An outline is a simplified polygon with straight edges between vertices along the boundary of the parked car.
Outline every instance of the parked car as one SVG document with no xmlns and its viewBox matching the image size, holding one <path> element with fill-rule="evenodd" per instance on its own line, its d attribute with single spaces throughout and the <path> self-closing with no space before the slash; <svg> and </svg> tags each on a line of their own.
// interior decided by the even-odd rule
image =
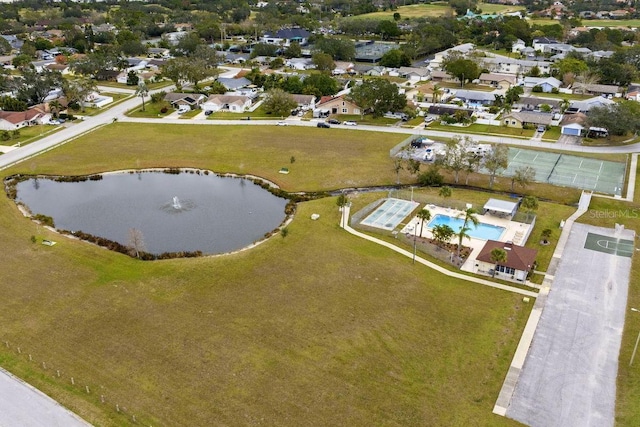
<svg viewBox="0 0 640 427">
<path fill-rule="evenodd" d="M 204 113 L 205 116 L 208 116 L 212 114 L 214 112 L 210 110 L 206 110 Z"/>
<path fill-rule="evenodd" d="M 331 127 L 328 123 L 322 122 L 318 122 L 317 125 L 318 128 L 329 128 Z"/>
<path fill-rule="evenodd" d="M 542 125 L 540 125 L 537 127 L 537 131 L 540 132 L 544 133 L 546 130 L 546 126 Z"/>
<path fill-rule="evenodd" d="M 433 161 L 434 159 L 434 150 L 430 148 L 429 147 L 426 151 L 424 159 L 427 161 Z"/>
<path fill-rule="evenodd" d="M 425 124 L 429 124 L 433 122 L 434 121 L 434 117 L 430 116 L 428 116 L 424 118 L 424 120 Z"/>
<path fill-rule="evenodd" d="M 342 124 L 346 126 L 356 126 L 357 124 L 357 122 L 353 121 L 344 121 Z"/>
<path fill-rule="evenodd" d="M 339 120 L 335 119 L 328 119 L 326 122 L 330 124 L 339 125 L 341 122 Z"/>
<path fill-rule="evenodd" d="M 279 126 L 288 126 L 288 123 L 284 121 L 278 121 L 276 125 Z"/>
</svg>

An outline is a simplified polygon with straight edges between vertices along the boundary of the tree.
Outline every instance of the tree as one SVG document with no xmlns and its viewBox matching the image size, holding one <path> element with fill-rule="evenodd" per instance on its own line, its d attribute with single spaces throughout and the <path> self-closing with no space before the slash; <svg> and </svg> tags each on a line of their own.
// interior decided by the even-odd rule
<svg viewBox="0 0 640 427">
<path fill-rule="evenodd" d="M 431 212 L 427 209 L 423 208 L 416 215 L 418 219 L 420 219 L 421 224 L 420 235 L 421 237 L 423 232 L 424 227 L 424 223 L 430 221 L 431 217 Z"/>
<path fill-rule="evenodd" d="M 399 49 L 393 49 L 386 52 L 382 57 L 379 63 L 380 66 L 395 68 L 398 68 L 404 66 L 411 66 L 411 60 L 408 55 Z"/>
<path fill-rule="evenodd" d="M 505 102 L 512 105 L 516 103 L 520 98 L 520 96 L 524 94 L 524 90 L 522 86 L 513 86 L 507 90 L 505 94 Z"/>
<path fill-rule="evenodd" d="M 536 170 L 531 166 L 521 166 L 516 169 L 512 177 L 511 184 L 511 191 L 514 191 L 514 186 L 516 183 L 523 188 L 530 184 L 535 178 L 536 174 Z"/>
<path fill-rule="evenodd" d="M 489 172 L 489 188 L 491 189 L 495 181 L 496 175 L 508 166 L 508 147 L 504 145 L 498 145 L 494 144 L 491 151 L 485 155 L 483 164 L 485 169 Z"/>
<path fill-rule="evenodd" d="M 130 228 L 128 234 L 128 246 L 130 255 L 139 258 L 141 253 L 145 250 L 145 246 L 143 237 L 142 232 L 138 229 L 134 228 Z"/>
<path fill-rule="evenodd" d="M 396 174 L 396 178 L 397 184 L 400 184 L 400 180 L 399 175 L 401 170 L 402 172 L 403 168 L 403 161 L 400 159 L 395 157 L 393 167 Z"/>
<path fill-rule="evenodd" d="M 462 242 L 465 237 L 470 238 L 467 232 L 471 229 L 467 226 L 471 223 L 475 228 L 479 223 L 477 216 L 477 211 L 473 208 L 466 208 L 462 213 L 458 215 L 458 218 L 463 218 L 463 224 L 461 228 L 457 234 L 459 240 L 458 247 L 458 257 L 460 257 L 461 250 L 462 246 Z"/>
<path fill-rule="evenodd" d="M 81 111 L 84 111 L 85 107 L 84 103 L 86 102 L 88 98 L 93 92 L 97 91 L 97 87 L 94 80 L 86 77 L 82 77 L 74 80 L 64 80 L 62 83 L 62 87 L 64 95 L 67 99 L 69 105 L 79 104 Z"/>
<path fill-rule="evenodd" d="M 268 113 L 277 116 L 288 116 L 293 109 L 299 104 L 294 100 L 292 95 L 282 90 L 276 88 L 268 91 L 263 102 L 263 108 Z"/>
<path fill-rule="evenodd" d="M 412 158 L 411 158 L 407 160 L 406 170 L 411 174 L 414 175 L 418 175 L 422 164 L 421 162 Z"/>
<path fill-rule="evenodd" d="M 355 59 L 355 43 L 349 39 L 320 37 L 316 42 L 315 46 L 318 50 L 331 56 L 335 60 L 344 60 L 346 61 Z"/>
<path fill-rule="evenodd" d="M 635 133 L 640 131 L 640 103 L 633 101 L 622 101 L 609 106 L 594 107 L 589 110 L 589 114 L 587 120 L 588 127 L 600 127 L 608 130 L 609 135 L 623 135 L 631 133 Z"/>
<path fill-rule="evenodd" d="M 432 93 L 433 103 L 436 104 L 440 101 L 443 93 L 443 89 L 437 84 L 435 84 L 432 89 Z"/>
<path fill-rule="evenodd" d="M 126 84 L 129 86 L 134 86 L 138 85 L 140 79 L 136 72 L 132 70 L 128 72 L 127 76 L 127 80 Z"/>
<path fill-rule="evenodd" d="M 587 91 L 588 87 L 593 84 L 597 84 L 599 81 L 599 76 L 595 73 L 588 71 L 584 71 L 576 75 L 574 85 L 573 83 L 574 91 L 578 93 L 583 94 Z"/>
<path fill-rule="evenodd" d="M 423 186 L 432 186 L 434 187 L 441 186 L 444 181 L 444 177 L 440 174 L 439 169 L 437 165 L 433 164 L 428 168 L 426 172 L 423 173 L 418 176 L 418 183 Z"/>
<path fill-rule="evenodd" d="M 302 55 L 302 51 L 299 43 L 295 42 L 292 42 L 285 50 L 283 55 L 287 58 L 294 58 L 301 57 Z"/>
<path fill-rule="evenodd" d="M 374 78 L 365 81 L 361 84 L 352 88 L 351 92 L 348 96 L 348 99 L 356 104 L 361 108 L 362 114 L 366 111 L 370 111 L 375 117 L 379 117 L 389 111 L 400 111 L 405 108 L 407 101 L 406 97 L 399 93 L 398 87 L 394 84 L 385 79 L 379 78 Z"/>
<path fill-rule="evenodd" d="M 536 197 L 532 196 L 526 196 L 522 198 L 520 205 L 527 213 L 527 220 L 528 220 L 531 214 L 538 209 L 538 200 Z"/>
<path fill-rule="evenodd" d="M 477 171 L 482 159 L 473 152 L 467 152 L 464 158 L 464 171 L 466 172 L 465 181 L 465 185 L 468 185 L 469 181 L 469 178 L 471 174 Z"/>
<path fill-rule="evenodd" d="M 402 32 L 400 30 L 396 22 L 387 20 L 383 20 L 378 23 L 377 31 L 380 35 L 383 40 L 388 40 L 400 36 Z"/>
<path fill-rule="evenodd" d="M 313 64 L 315 65 L 316 69 L 320 71 L 325 73 L 329 73 L 335 69 L 335 63 L 332 58 L 331 55 L 323 53 L 315 53 L 312 57 Z"/>
<path fill-rule="evenodd" d="M 467 136 L 463 138 L 458 135 L 447 142 L 445 148 L 445 155 L 442 161 L 444 168 L 453 172 L 455 184 L 458 184 L 460 171 L 464 170 L 465 166 L 465 160 L 467 149 L 473 142 L 470 137 Z"/>
<path fill-rule="evenodd" d="M 467 80 L 473 80 L 478 78 L 481 72 L 481 70 L 477 63 L 469 59 L 458 58 L 450 61 L 446 61 L 444 65 L 445 70 L 450 74 L 455 77 L 461 82 L 461 86 L 463 86 Z"/>
<path fill-rule="evenodd" d="M 144 81 L 140 81 L 136 89 L 135 95 L 140 97 L 142 100 L 142 111 L 145 111 L 145 98 L 149 93 L 149 91 Z"/>
<path fill-rule="evenodd" d="M 541 235 L 542 243 L 545 245 L 549 244 L 549 238 L 550 238 L 552 234 L 552 230 L 548 228 L 547 228 L 543 230 L 542 229 Z"/>
<path fill-rule="evenodd" d="M 12 82 L 16 87 L 17 94 L 16 98 L 30 105 L 41 104 L 48 95 L 50 91 L 61 86 L 64 80 L 59 72 L 46 70 L 38 72 L 33 69 L 24 69 L 22 72 L 22 79 L 18 78 L 14 78 Z"/>
<path fill-rule="evenodd" d="M 439 246 L 449 242 L 452 237 L 454 236 L 455 232 L 451 227 L 446 224 L 440 224 L 433 227 L 432 232 L 433 239 L 436 241 Z"/>
<path fill-rule="evenodd" d="M 578 75 L 589 70 L 589 68 L 586 62 L 582 60 L 575 58 L 568 57 L 558 61 L 554 64 L 554 68 L 556 69 L 559 76 L 563 76 L 568 73 L 572 73 L 574 75 Z"/>
<path fill-rule="evenodd" d="M 313 94 L 317 96 L 321 96 L 332 95 L 338 92 L 339 88 L 338 82 L 330 76 L 326 74 L 314 73 L 306 77 L 303 82 L 303 93 L 308 94 Z"/>
<path fill-rule="evenodd" d="M 442 186 L 439 191 L 438 195 L 444 199 L 448 198 L 452 196 L 452 191 L 451 187 L 447 186 Z"/>
<path fill-rule="evenodd" d="M 492 262 L 496 264 L 493 270 L 492 278 L 493 277 L 495 277 L 496 271 L 499 264 L 504 264 L 507 260 L 507 253 L 504 249 L 500 248 L 495 248 L 491 250 L 490 254 L 490 258 Z"/>
</svg>

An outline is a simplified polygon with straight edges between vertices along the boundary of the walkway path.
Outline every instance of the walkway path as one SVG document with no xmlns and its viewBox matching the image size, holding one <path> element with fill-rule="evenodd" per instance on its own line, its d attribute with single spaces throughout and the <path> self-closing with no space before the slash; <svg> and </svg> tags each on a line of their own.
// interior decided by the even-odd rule
<svg viewBox="0 0 640 427">
<path fill-rule="evenodd" d="M 562 255 L 567 242 L 574 222 L 583 214 L 587 212 L 593 193 L 582 191 L 578 209 L 565 221 L 560 238 L 556 247 L 551 261 L 544 278 L 543 283 L 516 350 L 506 377 L 493 410 L 493 412 L 499 415 L 505 416 L 510 403 L 521 372 L 532 342 L 536 330 L 549 294 L 549 293 L 560 258 Z"/>
<path fill-rule="evenodd" d="M 0 368 L 0 410 L 0 426 L 5 427 L 19 426 L 24 427 L 87 427 L 91 425 L 80 418 L 43 393 L 4 370 Z"/>
<path fill-rule="evenodd" d="M 498 289 L 516 293 L 530 297 L 537 297 L 537 292 L 530 291 L 482 279 L 451 271 L 427 260 L 417 256 L 415 258 L 416 262 L 422 264 L 447 276 L 491 287 Z M 414 254 L 411 252 L 384 241 L 355 230 L 348 225 L 348 221 L 350 213 L 350 206 L 345 206 L 342 211 L 341 225 L 345 230 L 354 235 L 388 248 L 409 258 L 413 258 Z"/>
</svg>

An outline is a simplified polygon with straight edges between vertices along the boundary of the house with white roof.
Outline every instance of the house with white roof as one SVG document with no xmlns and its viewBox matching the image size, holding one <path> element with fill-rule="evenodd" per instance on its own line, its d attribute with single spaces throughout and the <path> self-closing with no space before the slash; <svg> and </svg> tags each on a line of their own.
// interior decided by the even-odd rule
<svg viewBox="0 0 640 427">
<path fill-rule="evenodd" d="M 203 111 L 208 111 L 215 112 L 223 110 L 236 113 L 242 113 L 247 111 L 251 107 L 252 103 L 251 98 L 243 95 L 233 95 L 227 94 L 223 95 L 216 94 L 208 96 L 210 97 L 204 102 L 200 106 Z"/>
<path fill-rule="evenodd" d="M 524 77 L 524 86 L 528 88 L 533 88 L 537 86 L 541 87 L 543 93 L 549 93 L 553 91 L 553 89 L 559 89 L 562 84 L 561 81 L 553 77 L 545 77 L 547 78 L 539 77 Z"/>
<path fill-rule="evenodd" d="M 290 46 L 292 43 L 296 42 L 302 46 L 308 44 L 308 40 L 311 32 L 301 28 L 288 28 L 286 29 L 281 29 L 275 32 L 265 32 L 264 34 L 260 39 L 260 43 L 273 44 L 286 47 Z"/>
<path fill-rule="evenodd" d="M 440 70 L 442 63 L 444 59 L 449 53 L 453 52 L 457 52 L 465 56 L 467 55 L 475 49 L 475 45 L 471 43 L 465 43 L 467 44 L 462 44 L 443 51 L 435 54 L 433 59 L 429 63 L 429 68 L 432 70 Z"/>
</svg>

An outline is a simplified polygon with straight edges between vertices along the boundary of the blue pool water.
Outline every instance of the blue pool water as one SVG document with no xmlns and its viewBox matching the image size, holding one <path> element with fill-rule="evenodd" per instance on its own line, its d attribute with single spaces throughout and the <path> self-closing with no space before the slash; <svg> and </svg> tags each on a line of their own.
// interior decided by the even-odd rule
<svg viewBox="0 0 640 427">
<path fill-rule="evenodd" d="M 505 228 L 480 222 L 476 228 L 471 224 L 467 224 L 470 229 L 468 233 L 470 237 L 486 240 L 499 240 Z M 428 228 L 430 229 L 436 226 L 445 224 L 452 228 L 456 233 L 460 231 L 464 223 L 464 219 L 441 214 L 437 214 L 428 224 Z"/>
</svg>

